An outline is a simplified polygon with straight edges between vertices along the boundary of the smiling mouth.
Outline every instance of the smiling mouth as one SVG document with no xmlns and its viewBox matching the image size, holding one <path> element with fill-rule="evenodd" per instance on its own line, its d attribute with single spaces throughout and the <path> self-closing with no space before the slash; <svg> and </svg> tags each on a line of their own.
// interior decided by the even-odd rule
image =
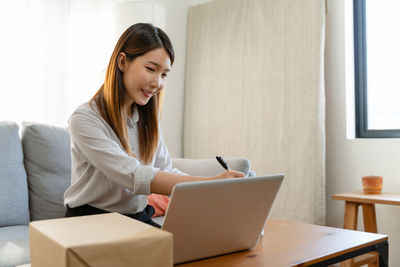
<svg viewBox="0 0 400 267">
<path fill-rule="evenodd" d="M 142 93 L 147 97 L 151 97 L 153 93 L 153 92 L 142 89 L 141 88 Z"/>
</svg>

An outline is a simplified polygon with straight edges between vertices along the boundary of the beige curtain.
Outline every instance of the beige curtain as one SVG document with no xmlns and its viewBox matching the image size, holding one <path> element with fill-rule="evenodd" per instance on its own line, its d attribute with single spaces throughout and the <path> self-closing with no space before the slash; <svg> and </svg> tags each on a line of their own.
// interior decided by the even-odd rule
<svg viewBox="0 0 400 267">
<path fill-rule="evenodd" d="M 323 66 L 324 28 L 325 14 L 323 0 L 218 0 L 213 2 L 190 8 L 188 16 L 187 67 L 185 99 L 184 138 L 184 158 L 207 158 L 219 155 L 226 157 L 245 157 L 251 160 L 253 169 L 259 175 L 263 174 L 284 173 L 285 179 L 270 217 L 321 224 L 325 223 L 325 112 Z"/>
</svg>

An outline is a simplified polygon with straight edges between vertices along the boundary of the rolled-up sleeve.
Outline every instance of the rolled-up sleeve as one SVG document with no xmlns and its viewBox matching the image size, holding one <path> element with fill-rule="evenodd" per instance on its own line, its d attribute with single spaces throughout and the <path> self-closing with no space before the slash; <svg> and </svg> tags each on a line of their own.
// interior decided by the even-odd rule
<svg viewBox="0 0 400 267">
<path fill-rule="evenodd" d="M 73 144 L 80 152 L 80 156 L 83 156 L 87 162 L 93 166 L 111 180 L 123 186 L 137 194 L 150 194 L 150 185 L 159 169 L 160 168 L 142 165 L 136 158 L 129 155 L 123 150 L 121 144 L 117 141 L 113 139 L 107 129 L 103 125 L 99 118 L 83 113 L 76 112 L 69 118 L 69 127 Z"/>
</svg>

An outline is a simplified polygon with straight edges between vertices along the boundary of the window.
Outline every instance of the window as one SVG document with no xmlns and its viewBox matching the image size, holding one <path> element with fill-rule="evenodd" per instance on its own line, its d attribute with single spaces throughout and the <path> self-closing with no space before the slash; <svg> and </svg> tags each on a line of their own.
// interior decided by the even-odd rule
<svg viewBox="0 0 400 267">
<path fill-rule="evenodd" d="M 136 22 L 152 22 L 161 27 L 165 24 L 165 15 L 163 6 L 152 1 L 82 0 L 22 0 L 0 1 L 0 75 L 1 79 L 0 94 L 0 120 L 21 122 L 29 121 L 52 124 L 65 127 L 69 116 L 76 107 L 92 97 L 104 81 L 105 70 L 117 39 L 127 27 Z"/>
<path fill-rule="evenodd" d="M 400 138 L 400 69 L 398 65 L 400 62 L 400 36 L 397 28 L 400 22 L 400 18 L 397 13 L 400 7 L 400 1 L 396 0 L 383 0 L 377 1 L 369 0 L 353 0 L 354 16 L 354 33 L 355 77 L 356 117 L 356 133 L 359 138 Z"/>
</svg>

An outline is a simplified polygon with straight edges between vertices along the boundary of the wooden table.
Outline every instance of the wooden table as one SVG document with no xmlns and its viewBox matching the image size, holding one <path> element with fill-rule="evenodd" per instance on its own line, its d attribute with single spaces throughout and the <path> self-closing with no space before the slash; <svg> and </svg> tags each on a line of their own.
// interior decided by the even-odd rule
<svg viewBox="0 0 400 267">
<path fill-rule="evenodd" d="M 357 230 L 358 208 L 360 206 L 362 206 L 364 225 L 364 229 L 366 232 L 377 233 L 377 222 L 376 217 L 375 204 L 400 205 L 400 194 L 395 194 L 382 192 L 381 194 L 366 194 L 361 191 L 355 191 L 357 192 L 344 193 L 336 194 L 332 195 L 332 199 L 337 200 L 345 200 L 345 209 L 343 229 Z M 341 266 L 350 266 L 354 264 L 347 262 Z M 359 257 L 356 262 L 361 260 Z"/>
<path fill-rule="evenodd" d="M 192 262 L 178 265 L 180 267 L 210 266 L 210 267 L 229 266 L 235 267 L 236 266 L 250 267 L 261 266 L 271 266 L 275 267 L 284 266 L 327 266 L 372 251 L 378 251 L 380 255 L 380 266 L 387 266 L 388 246 L 388 237 L 384 235 L 375 234 L 322 226 L 316 225 L 270 219 L 266 224 L 264 237 L 260 241 L 255 249 Z"/>
<path fill-rule="evenodd" d="M 400 194 L 393 194 L 384 192 L 380 194 L 366 194 L 361 191 L 354 192 L 337 194 L 332 195 L 332 199 L 337 200 L 345 200 L 345 205 L 344 228 L 346 229 L 357 230 L 358 206 L 362 205 L 363 210 L 364 228 L 365 232 L 377 233 L 377 224 L 376 219 L 375 204 L 400 205 Z"/>
</svg>

